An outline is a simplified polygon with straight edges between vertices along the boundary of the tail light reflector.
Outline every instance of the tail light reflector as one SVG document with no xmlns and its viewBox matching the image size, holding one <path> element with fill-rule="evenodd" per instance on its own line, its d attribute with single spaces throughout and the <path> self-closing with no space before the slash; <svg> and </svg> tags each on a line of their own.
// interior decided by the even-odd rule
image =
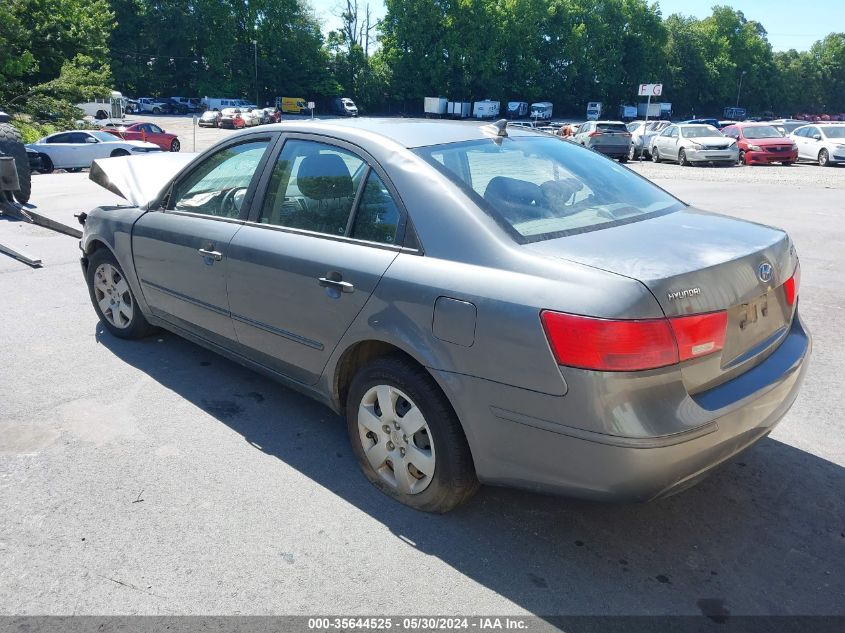
<svg viewBox="0 0 845 633">
<path fill-rule="evenodd" d="M 590 137 L 594 137 L 598 136 L 603 135 L 603 132 L 597 131 L 593 131 L 595 132 L 591 132 L 588 136 Z"/>
<path fill-rule="evenodd" d="M 727 322 L 727 312 L 721 312 L 672 318 L 637 320 L 610 320 L 543 310 L 541 317 L 551 348 L 558 364 L 599 371 L 637 371 L 672 365 L 682 361 L 704 356 L 721 350 L 724 344 Z"/>
<path fill-rule="evenodd" d="M 797 300 L 800 281 L 800 264 L 798 264 L 792 277 L 785 282 L 783 286 L 784 288 L 786 301 L 789 306 L 794 306 Z"/>
</svg>

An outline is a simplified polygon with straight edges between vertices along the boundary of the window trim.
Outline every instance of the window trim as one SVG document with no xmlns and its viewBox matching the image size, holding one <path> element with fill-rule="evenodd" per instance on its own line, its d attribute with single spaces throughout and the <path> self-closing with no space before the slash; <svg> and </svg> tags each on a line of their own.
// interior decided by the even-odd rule
<svg viewBox="0 0 845 633">
<path fill-rule="evenodd" d="M 231 222 L 243 223 L 249 215 L 258 185 L 266 167 L 268 158 L 273 155 L 279 140 L 279 132 L 256 132 L 248 135 L 235 137 L 230 141 L 215 147 L 192 162 L 172 180 L 157 200 L 151 204 L 149 209 L 164 213 Z M 268 143 L 263 155 L 251 179 L 241 208 L 237 217 L 226 217 L 180 210 L 169 208 L 174 189 L 192 175 L 213 155 L 219 152 L 235 146 L 257 141 L 267 139 Z"/>
<path fill-rule="evenodd" d="M 355 144 L 339 138 L 322 134 L 297 132 L 283 132 L 265 167 L 253 196 L 249 216 L 245 221 L 246 225 L 284 232 L 403 252 L 423 254 L 423 249 L 418 239 L 411 240 L 417 246 L 405 246 L 411 232 L 416 233 L 406 206 L 396 188 L 383 168 L 366 150 Z M 309 141 L 336 147 L 349 152 L 361 159 L 366 170 L 357 189 L 343 235 L 330 234 L 298 228 L 260 222 L 260 216 L 275 166 L 288 140 Z M 367 179 L 374 170 L 387 189 L 397 207 L 400 217 L 397 225 L 396 240 L 393 244 L 369 241 L 349 236 L 359 209 Z"/>
</svg>

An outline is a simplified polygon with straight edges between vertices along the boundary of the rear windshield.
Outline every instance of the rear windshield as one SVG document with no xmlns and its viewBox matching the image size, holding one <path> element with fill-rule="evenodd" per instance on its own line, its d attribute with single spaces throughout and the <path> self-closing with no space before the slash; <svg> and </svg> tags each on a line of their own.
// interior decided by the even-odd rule
<svg viewBox="0 0 845 633">
<path fill-rule="evenodd" d="M 689 125 L 681 128 L 683 137 L 688 138 L 695 138 L 719 136 L 723 136 L 721 132 L 712 126 L 706 125 Z"/>
<path fill-rule="evenodd" d="M 488 139 L 418 148 L 415 152 L 439 170 L 475 200 L 480 207 L 490 214 L 520 243 L 534 242 L 641 220 L 681 209 L 684 205 L 672 196 L 616 162 L 564 140 L 551 137 L 507 137 L 498 142 Z"/>
<path fill-rule="evenodd" d="M 625 125 L 621 123 L 597 123 L 597 130 L 601 132 L 620 132 L 625 133 L 628 131 Z"/>
<path fill-rule="evenodd" d="M 778 129 L 773 126 L 755 126 L 751 127 L 747 127 L 743 128 L 743 133 L 746 139 L 751 139 L 779 138 L 783 136 Z"/>
</svg>

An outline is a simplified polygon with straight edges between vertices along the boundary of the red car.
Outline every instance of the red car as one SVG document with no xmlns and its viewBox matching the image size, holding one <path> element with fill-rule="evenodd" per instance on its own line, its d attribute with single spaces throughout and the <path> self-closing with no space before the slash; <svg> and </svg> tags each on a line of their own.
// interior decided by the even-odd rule
<svg viewBox="0 0 845 633">
<path fill-rule="evenodd" d="M 139 122 L 131 125 L 114 129 L 103 128 L 103 130 L 127 140 L 140 140 L 156 144 L 164 151 L 179 152 L 181 147 L 177 135 L 168 133 L 155 124 L 146 122 Z"/>
<path fill-rule="evenodd" d="M 780 163 L 784 165 L 790 165 L 796 162 L 798 157 L 798 149 L 796 144 L 789 138 L 782 135 L 774 126 L 764 123 L 736 123 L 721 130 L 724 135 L 735 139 L 739 148 L 739 163 L 746 165 Z"/>
</svg>

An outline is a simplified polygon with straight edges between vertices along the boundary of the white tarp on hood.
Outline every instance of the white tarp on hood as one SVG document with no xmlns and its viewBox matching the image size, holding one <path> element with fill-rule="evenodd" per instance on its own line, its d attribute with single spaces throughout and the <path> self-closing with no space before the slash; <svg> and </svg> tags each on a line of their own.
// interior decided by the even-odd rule
<svg viewBox="0 0 845 633">
<path fill-rule="evenodd" d="M 195 158 L 198 154 L 162 152 L 135 156 L 126 156 L 94 160 L 89 175 L 90 180 L 125 199 L 134 206 L 144 207 L 157 198 L 162 189 L 169 184 L 173 177 Z"/>
</svg>

